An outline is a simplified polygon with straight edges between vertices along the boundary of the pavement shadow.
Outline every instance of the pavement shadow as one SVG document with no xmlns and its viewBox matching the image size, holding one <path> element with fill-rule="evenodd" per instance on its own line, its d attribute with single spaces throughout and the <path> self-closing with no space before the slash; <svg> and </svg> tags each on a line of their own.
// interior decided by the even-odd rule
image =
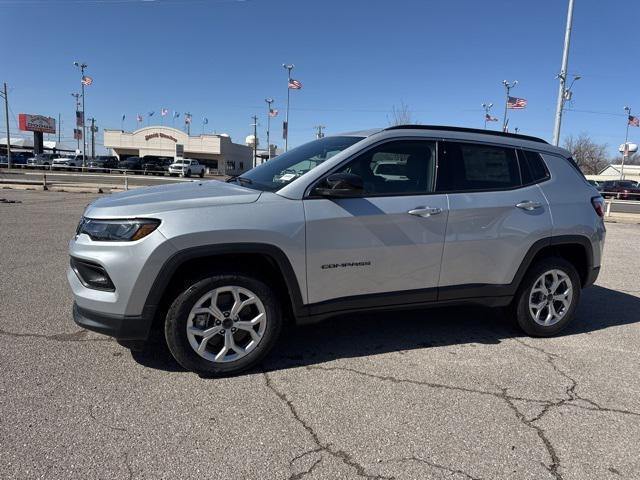
<svg viewBox="0 0 640 480">
<path fill-rule="evenodd" d="M 332 318 L 318 324 L 289 329 L 261 368 L 268 371 L 318 364 L 341 358 L 351 358 L 418 349 L 470 343 L 497 344 L 505 339 L 524 336 L 511 319 L 503 315 L 500 310 L 481 307 L 466 306 L 402 311 L 351 314 Z M 577 317 L 561 335 L 566 336 L 596 331 L 616 326 L 640 322 L 640 298 L 626 293 L 599 286 L 593 286 L 583 291 Z M 173 359 L 162 339 L 155 339 L 144 352 L 132 352 L 133 358 L 143 366 L 168 371 L 184 371 Z"/>
</svg>

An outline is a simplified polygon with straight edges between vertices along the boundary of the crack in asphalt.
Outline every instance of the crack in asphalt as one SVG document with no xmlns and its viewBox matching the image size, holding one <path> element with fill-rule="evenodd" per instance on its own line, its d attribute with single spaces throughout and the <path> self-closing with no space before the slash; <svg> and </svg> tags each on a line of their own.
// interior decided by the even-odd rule
<svg viewBox="0 0 640 480">
<path fill-rule="evenodd" d="M 476 477 L 460 469 L 456 469 L 441 465 L 426 459 L 419 457 L 413 456 L 397 459 L 395 459 L 384 463 L 399 462 L 403 462 L 414 461 L 422 463 L 439 470 L 447 472 L 453 475 L 457 474 L 462 475 L 469 480 L 482 480 L 482 477 Z"/>
<path fill-rule="evenodd" d="M 112 338 L 84 338 L 88 335 L 89 331 L 84 329 L 71 333 L 62 333 L 49 335 L 34 333 L 29 333 L 11 332 L 1 329 L 0 330 L 0 335 L 16 338 L 21 337 L 26 337 L 39 338 L 47 340 L 52 340 L 60 342 L 112 342 Z"/>
<path fill-rule="evenodd" d="M 263 372 L 267 388 L 269 388 L 287 407 L 294 419 L 308 432 L 316 446 L 316 448 L 308 451 L 296 457 L 297 460 L 308 454 L 315 452 L 324 452 L 339 460 L 346 465 L 354 469 L 359 477 L 376 480 L 392 480 L 396 477 L 389 477 L 378 475 L 372 475 L 367 473 L 365 468 L 357 462 L 345 451 L 332 448 L 332 445 L 321 442 L 317 433 L 299 414 L 296 408 L 288 397 L 274 386 L 269 375 L 265 372 Z M 293 463 L 294 459 L 289 464 Z"/>
<path fill-rule="evenodd" d="M 307 475 L 312 473 L 315 468 L 322 462 L 322 457 L 315 461 L 308 470 L 303 471 L 296 474 L 292 474 L 289 478 L 289 480 L 299 480 Z"/>
</svg>

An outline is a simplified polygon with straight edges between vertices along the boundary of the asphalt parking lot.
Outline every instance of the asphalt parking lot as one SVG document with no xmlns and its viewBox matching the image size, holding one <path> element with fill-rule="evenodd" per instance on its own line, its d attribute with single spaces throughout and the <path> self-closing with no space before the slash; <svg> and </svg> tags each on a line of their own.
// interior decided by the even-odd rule
<svg viewBox="0 0 640 480">
<path fill-rule="evenodd" d="M 596 285 L 584 291 L 576 321 L 562 336 L 550 339 L 526 338 L 496 311 L 477 308 L 431 310 L 337 318 L 315 326 L 290 331 L 259 371 L 229 379 L 204 379 L 180 369 L 159 342 L 146 352 L 133 354 L 108 338 L 78 328 L 71 319 L 71 296 L 66 284 L 67 245 L 85 205 L 96 196 L 83 194 L 0 190 L 0 198 L 22 203 L 0 203 L 0 475 L 8 479 L 124 478 L 305 479 L 371 478 L 380 479 L 640 479 L 640 224 L 609 224 L 603 270 Z"/>
</svg>

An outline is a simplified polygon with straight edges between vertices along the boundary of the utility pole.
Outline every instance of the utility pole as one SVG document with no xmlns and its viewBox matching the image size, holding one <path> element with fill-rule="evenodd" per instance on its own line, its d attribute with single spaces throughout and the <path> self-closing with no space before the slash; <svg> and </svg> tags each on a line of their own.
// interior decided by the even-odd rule
<svg viewBox="0 0 640 480">
<path fill-rule="evenodd" d="M 570 41 L 572 26 L 572 21 L 574 4 L 574 0 L 569 0 L 563 52 L 561 70 L 558 76 L 559 80 L 559 87 L 556 111 L 555 123 L 553 137 L 553 143 L 555 146 L 559 146 L 562 117 L 565 100 L 569 91 L 565 88 L 567 76 Z"/>
<path fill-rule="evenodd" d="M 510 93 L 510 89 L 514 87 L 519 83 L 516 79 L 512 82 L 508 82 L 507 80 L 503 80 L 502 84 L 505 86 L 506 92 L 505 104 L 503 122 L 503 132 L 506 132 L 508 123 L 507 112 Z"/>
<path fill-rule="evenodd" d="M 624 168 L 625 158 L 628 158 L 629 153 L 628 140 L 628 136 L 631 117 L 631 109 L 629 106 L 625 106 L 624 109 L 626 113 L 626 118 L 627 122 L 626 129 L 625 141 L 624 143 L 622 161 L 620 173 L 620 180 L 624 180 Z"/>
<path fill-rule="evenodd" d="M 316 128 L 317 130 L 316 138 L 319 139 L 324 138 L 324 134 L 322 130 L 326 128 L 324 125 L 318 125 L 313 128 Z"/>
<path fill-rule="evenodd" d="M 484 129 L 487 129 L 487 122 L 490 116 L 490 109 L 492 108 L 493 104 L 494 103 L 483 103 L 482 106 L 485 112 L 484 121 Z"/>
<path fill-rule="evenodd" d="M 86 165 L 86 148 L 85 109 L 85 78 L 84 71 L 88 65 L 84 63 L 74 62 L 74 65 L 80 69 L 81 73 L 81 84 L 82 106 L 82 126 L 83 148 L 82 153 L 83 169 Z"/>
<path fill-rule="evenodd" d="M 287 70 L 288 74 L 287 93 L 287 100 L 286 113 L 283 132 L 284 136 L 285 144 L 285 152 L 288 151 L 288 143 L 289 121 L 290 95 L 291 71 L 295 66 L 292 64 L 282 64 L 283 68 Z"/>
<path fill-rule="evenodd" d="M 80 94 L 78 93 L 71 93 L 71 94 L 75 99 L 76 119 L 76 125 L 74 126 L 78 127 L 77 122 L 77 112 L 79 111 L 80 105 L 80 100 L 79 102 Z M 76 137 L 77 143 L 77 149 L 75 150 L 79 151 L 80 149 L 80 139 L 81 138 L 76 135 L 75 134 L 76 130 L 79 130 L 76 128 L 74 128 L 74 136 Z"/>
<path fill-rule="evenodd" d="M 7 145 L 7 169 L 11 168 L 11 151 L 10 130 L 8 108 L 8 100 L 7 85 L 5 81 L 2 96 L 5 101 L 5 119 L 6 123 Z"/>
<path fill-rule="evenodd" d="M 58 147 L 60 146 L 61 140 L 61 115 L 59 112 L 58 117 L 58 126 L 57 124 L 58 132 Z"/>
<path fill-rule="evenodd" d="M 258 143 L 257 130 L 257 125 L 258 117 L 259 116 L 256 115 L 252 116 L 253 122 L 252 126 L 254 127 L 254 131 L 253 135 L 254 139 L 253 144 L 253 160 L 252 169 L 253 167 L 254 169 L 257 164 L 257 147 Z"/>
<path fill-rule="evenodd" d="M 95 132 L 98 130 L 95 126 L 95 118 L 90 118 L 91 124 L 91 159 L 95 158 Z"/>
<path fill-rule="evenodd" d="M 268 154 L 268 160 L 271 160 L 270 136 L 270 119 L 272 115 L 272 110 L 271 106 L 274 101 L 272 98 L 266 98 L 265 101 L 266 102 L 268 106 L 267 125 L 266 135 Z"/>
</svg>

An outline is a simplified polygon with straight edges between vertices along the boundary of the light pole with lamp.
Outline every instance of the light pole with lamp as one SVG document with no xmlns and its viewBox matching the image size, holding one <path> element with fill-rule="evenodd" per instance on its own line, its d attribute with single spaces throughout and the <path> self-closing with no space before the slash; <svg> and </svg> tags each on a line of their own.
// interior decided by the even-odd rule
<svg viewBox="0 0 640 480">
<path fill-rule="evenodd" d="M 7 85 L 5 81 L 4 85 L 3 92 L 0 92 L 0 96 L 5 99 L 5 115 L 6 127 L 7 141 L 6 145 L 7 153 L 7 169 L 11 169 L 11 142 L 10 138 L 9 111 L 9 102 L 8 100 Z"/>
<path fill-rule="evenodd" d="M 85 84 L 85 78 L 84 71 L 88 66 L 86 63 L 74 61 L 73 65 L 80 69 L 81 73 L 81 85 L 82 107 L 82 126 L 83 148 L 82 153 L 83 169 L 86 165 L 86 141 L 85 118 L 85 94 L 84 90 Z"/>
<path fill-rule="evenodd" d="M 513 82 L 508 82 L 507 80 L 503 80 L 502 83 L 506 90 L 505 106 L 504 110 L 503 125 L 502 131 L 506 132 L 507 127 L 508 123 L 507 112 L 510 93 L 510 89 L 514 87 L 518 84 L 518 80 L 514 80 Z"/>
<path fill-rule="evenodd" d="M 286 109 L 284 134 L 285 146 L 285 152 L 288 151 L 288 143 L 289 121 L 290 94 L 291 74 L 291 70 L 296 66 L 292 64 L 283 64 L 282 67 L 287 70 L 288 74 L 287 91 L 287 104 Z"/>
<path fill-rule="evenodd" d="M 71 93 L 71 96 L 75 98 L 75 104 L 76 114 L 76 118 L 77 116 L 77 112 L 79 112 L 80 105 L 80 101 L 79 99 L 81 95 L 80 93 Z M 77 151 L 81 150 L 80 149 L 80 139 L 77 135 L 73 135 L 76 137 L 77 143 Z M 76 127 L 78 126 L 77 123 L 77 118 L 76 119 Z M 77 128 L 73 130 L 75 131 L 74 132 L 78 129 Z"/>
<path fill-rule="evenodd" d="M 271 106 L 274 101 L 272 98 L 266 98 L 265 101 L 266 102 L 268 106 L 267 125 L 266 135 L 268 154 L 268 160 L 271 160 L 270 136 L 270 119 L 272 115 L 272 110 Z"/>
<path fill-rule="evenodd" d="M 493 104 L 494 103 L 483 103 L 482 106 L 485 112 L 484 121 L 484 129 L 487 129 L 487 122 L 490 116 L 490 109 L 492 108 Z"/>
<path fill-rule="evenodd" d="M 561 124 L 564 105 L 568 95 L 570 100 L 570 90 L 574 81 L 581 77 L 575 77 L 569 89 L 565 89 L 567 78 L 570 41 L 571 36 L 574 0 L 569 0 L 568 11 L 567 17 L 563 52 L 561 70 L 557 77 L 560 81 L 558 95 L 555 121 L 553 139 L 553 143 L 555 146 L 559 146 Z"/>
<path fill-rule="evenodd" d="M 622 161 L 620 175 L 620 180 L 624 180 L 624 168 L 625 158 L 627 158 L 629 154 L 628 136 L 629 132 L 630 121 L 631 113 L 631 109 L 629 106 L 625 106 L 624 109 L 626 113 L 626 118 L 627 122 L 626 127 L 626 132 L 624 145 L 622 155 Z"/>
</svg>

